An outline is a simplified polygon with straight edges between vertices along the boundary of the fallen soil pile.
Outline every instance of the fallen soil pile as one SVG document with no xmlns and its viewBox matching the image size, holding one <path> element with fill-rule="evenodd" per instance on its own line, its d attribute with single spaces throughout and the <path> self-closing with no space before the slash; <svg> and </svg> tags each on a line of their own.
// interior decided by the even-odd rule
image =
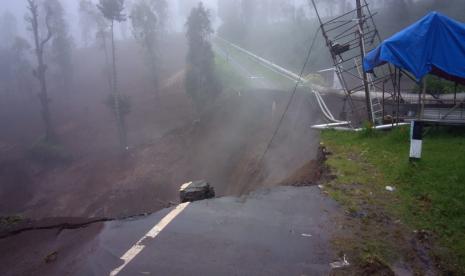
<svg viewBox="0 0 465 276">
<path fill-rule="evenodd" d="M 178 189 L 181 184 L 193 180 L 205 179 L 211 183 L 219 196 L 244 194 L 264 185 L 277 185 L 296 169 L 315 157 L 319 137 L 308 127 L 315 117 L 303 103 L 308 95 L 300 94 L 294 103 L 267 155 L 261 164 L 257 164 L 275 128 L 287 100 L 287 94 L 281 91 L 259 90 L 225 93 L 213 107 L 197 119 L 188 99 L 178 82 L 169 81 L 174 85 L 166 88 L 162 96 L 163 107 L 156 108 L 148 101 L 136 103 L 137 108 L 130 118 L 130 139 L 138 141 L 124 157 L 109 148 L 104 139 L 99 138 L 90 143 L 89 136 L 100 133 L 100 137 L 110 139 L 113 129 L 100 122 L 96 125 L 73 123 L 60 127 L 66 145 L 73 150 L 75 157 L 71 163 L 57 166 L 44 166 L 31 162 L 21 155 L 15 162 L 20 162 L 17 173 L 13 170 L 0 175 L 2 182 L 12 184 L 0 187 L 0 197 L 5 208 L 4 215 L 18 214 L 30 218 L 65 217 L 118 217 L 151 212 L 164 208 L 179 200 Z M 308 166 L 303 169 L 313 173 L 314 168 Z M 87 134 L 80 139 L 72 139 L 83 133 Z M 16 183 L 20 183 L 22 189 L 17 189 Z"/>
<path fill-rule="evenodd" d="M 284 181 L 280 182 L 280 185 L 285 186 L 298 186 L 296 187 L 305 186 L 310 186 L 319 184 L 321 182 L 325 182 L 328 175 L 327 171 L 328 169 L 325 163 L 326 157 L 327 152 L 325 147 L 319 146 L 316 159 L 308 162 L 303 166 L 297 170 L 287 178 Z"/>
</svg>

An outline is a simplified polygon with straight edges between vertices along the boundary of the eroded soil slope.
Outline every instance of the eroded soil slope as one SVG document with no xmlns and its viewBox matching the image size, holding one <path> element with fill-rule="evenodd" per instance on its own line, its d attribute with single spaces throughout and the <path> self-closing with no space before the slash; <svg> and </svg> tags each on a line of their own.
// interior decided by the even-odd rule
<svg viewBox="0 0 465 276">
<path fill-rule="evenodd" d="M 11 127 L 1 139 L 0 202 L 0 215 L 21 215 L 31 218 L 58 217 L 115 217 L 156 211 L 178 200 L 178 188 L 184 182 L 206 178 L 215 188 L 218 195 L 238 195 L 249 192 L 261 186 L 271 186 L 279 183 L 316 156 L 318 141 L 317 133 L 310 130 L 310 124 L 320 120 L 318 109 L 314 105 L 312 96 L 303 91 L 299 91 L 282 123 L 281 127 L 264 158 L 259 162 L 288 102 L 289 91 L 269 90 L 250 90 L 240 91 L 226 90 L 211 108 L 201 115 L 197 115 L 185 93 L 182 62 L 170 63 L 172 68 L 165 68 L 163 84 L 157 97 L 140 68 L 145 68 L 134 59 L 123 55 L 122 61 L 125 65 L 121 80 L 123 90 L 131 97 L 132 107 L 128 119 L 130 149 L 124 157 L 118 152 L 115 124 L 111 113 L 104 104 L 108 92 L 101 75 L 92 71 L 86 61 L 82 61 L 76 94 L 64 95 L 54 90 L 54 120 L 61 142 L 72 157 L 71 162 L 46 165 L 31 161 L 27 154 L 28 148 L 41 133 L 37 104 L 23 99 L 9 108 L 16 111 L 26 103 L 30 108 L 23 114 L 24 118 L 12 124 L 4 120 L 0 124 Z M 131 44 L 120 50 L 130 52 Z M 83 53 L 86 57 L 91 53 Z"/>
</svg>

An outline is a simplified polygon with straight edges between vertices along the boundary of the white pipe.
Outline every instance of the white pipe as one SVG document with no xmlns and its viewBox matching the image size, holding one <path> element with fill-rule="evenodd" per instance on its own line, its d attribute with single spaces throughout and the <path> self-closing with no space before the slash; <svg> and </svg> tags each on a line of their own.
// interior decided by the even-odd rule
<svg viewBox="0 0 465 276">
<path fill-rule="evenodd" d="M 276 64 L 254 54 L 230 42 L 218 36 L 215 36 L 219 39 L 233 47 L 242 52 L 243 52 L 252 57 L 260 62 L 273 68 L 280 72 L 280 73 L 290 77 L 292 79 L 297 82 L 298 81 L 303 83 L 307 82 L 307 81 L 296 74 Z"/>
<path fill-rule="evenodd" d="M 307 81 L 296 74 L 284 68 L 279 66 L 274 63 L 264 59 L 222 38 L 216 35 L 217 38 L 233 47 L 257 60 L 264 66 L 270 70 L 296 82 L 306 83 Z M 337 120 L 333 115 L 330 110 L 327 106 L 324 100 L 317 90 L 312 89 L 312 91 L 315 95 L 317 99 L 318 104 L 325 118 L 332 122 L 337 123 L 342 123 L 342 121 Z"/>
<path fill-rule="evenodd" d="M 317 96 L 320 100 L 324 108 L 331 117 L 333 120 L 337 121 L 332 114 L 324 101 L 320 93 L 316 91 L 313 92 L 316 93 Z"/>
<path fill-rule="evenodd" d="M 314 90 L 312 90 L 312 94 L 313 92 L 315 96 L 322 112 L 326 114 L 332 119 L 334 119 L 334 117 L 329 113 L 328 112 L 328 111 L 324 106 L 322 102 L 322 100 L 319 96 L 319 93 Z"/>
<path fill-rule="evenodd" d="M 324 130 L 329 129 L 340 131 L 348 131 L 352 132 L 357 131 L 352 128 L 346 127 L 336 127 L 320 125 L 318 126 L 312 126 L 312 129 L 320 130 Z"/>
<path fill-rule="evenodd" d="M 376 126 L 373 128 L 377 130 L 389 129 L 394 128 L 400 126 L 410 125 L 410 123 L 396 123 L 394 124 L 388 124 Z"/>
<path fill-rule="evenodd" d="M 323 124 L 317 125 L 313 125 L 312 128 L 316 128 L 329 127 L 340 126 L 349 124 L 349 122 L 341 122 L 339 123 L 333 123 Z"/>
<path fill-rule="evenodd" d="M 322 111 L 326 116 L 330 117 L 329 120 L 336 123 L 340 123 L 344 121 L 342 121 L 335 119 L 331 112 L 327 106 L 321 95 L 318 91 L 314 90 L 311 91 L 315 94 L 315 95 Z"/>
<path fill-rule="evenodd" d="M 359 128 L 355 129 L 352 128 L 338 127 L 339 126 L 347 124 L 348 126 L 349 122 L 342 122 L 340 123 L 334 123 L 318 125 L 315 125 L 310 128 L 315 129 L 323 130 L 326 129 L 331 129 L 343 131 L 350 131 L 359 132 L 363 130 L 363 128 Z M 383 130 L 395 128 L 399 126 L 403 126 L 410 125 L 409 123 L 400 123 L 398 124 L 393 124 L 395 125 L 390 124 L 382 125 L 374 127 L 373 128 L 373 129 L 378 130 Z"/>
<path fill-rule="evenodd" d="M 328 121 L 335 122 L 336 120 L 329 114 L 327 112 L 322 105 L 320 98 L 317 95 L 319 94 L 315 93 L 315 96 L 317 100 L 317 102 L 324 116 Z"/>
</svg>

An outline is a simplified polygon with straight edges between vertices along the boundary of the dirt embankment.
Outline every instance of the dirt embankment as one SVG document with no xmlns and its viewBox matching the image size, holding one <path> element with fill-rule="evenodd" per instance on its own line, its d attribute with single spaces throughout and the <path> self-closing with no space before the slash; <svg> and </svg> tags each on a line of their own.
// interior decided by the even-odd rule
<svg viewBox="0 0 465 276">
<path fill-rule="evenodd" d="M 61 140 L 65 147 L 73 156 L 72 163 L 55 166 L 46 166 L 31 162 L 24 157 L 27 148 L 40 133 L 36 128 L 13 133 L 8 137 L 29 137 L 20 143 L 14 158 L 7 158 L 4 168 L 14 165 L 17 170 L 2 170 L 1 179 L 0 195 L 3 206 L 0 215 L 20 214 L 31 218 L 60 217 L 113 217 L 156 211 L 178 200 L 178 188 L 184 182 L 199 179 L 207 179 L 215 188 L 218 195 L 241 195 L 261 186 L 278 184 L 300 167 L 315 157 L 318 144 L 318 135 L 308 127 L 320 118 L 318 110 L 309 105 L 309 94 L 299 92 L 268 152 L 259 165 L 258 162 L 279 120 L 288 99 L 286 91 L 258 90 L 224 93 L 214 106 L 198 119 L 182 84 L 183 74 L 175 72 L 168 76 L 158 100 L 153 92 L 145 89 L 146 80 L 138 75 L 135 64 L 132 72 L 126 70 L 121 81 L 125 91 L 131 94 L 132 110 L 128 118 L 130 153 L 123 158 L 117 152 L 116 130 L 111 114 L 103 103 L 107 93 L 101 81 L 82 70 L 80 93 L 69 97 L 59 96 L 54 104 L 56 117 L 55 123 Z M 5 139 L 7 144 L 12 144 L 14 139 Z M 23 125 L 31 124 L 30 120 L 24 120 Z"/>
</svg>

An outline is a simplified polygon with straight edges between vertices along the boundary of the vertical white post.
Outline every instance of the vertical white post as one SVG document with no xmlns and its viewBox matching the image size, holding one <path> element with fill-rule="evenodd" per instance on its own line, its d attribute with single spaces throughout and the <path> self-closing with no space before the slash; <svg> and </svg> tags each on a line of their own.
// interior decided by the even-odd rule
<svg viewBox="0 0 465 276">
<path fill-rule="evenodd" d="M 411 137 L 410 152 L 410 160 L 417 160 L 421 159 L 422 151 L 422 135 L 423 127 L 421 122 L 417 121 L 412 121 L 411 124 L 410 139 Z"/>
</svg>

